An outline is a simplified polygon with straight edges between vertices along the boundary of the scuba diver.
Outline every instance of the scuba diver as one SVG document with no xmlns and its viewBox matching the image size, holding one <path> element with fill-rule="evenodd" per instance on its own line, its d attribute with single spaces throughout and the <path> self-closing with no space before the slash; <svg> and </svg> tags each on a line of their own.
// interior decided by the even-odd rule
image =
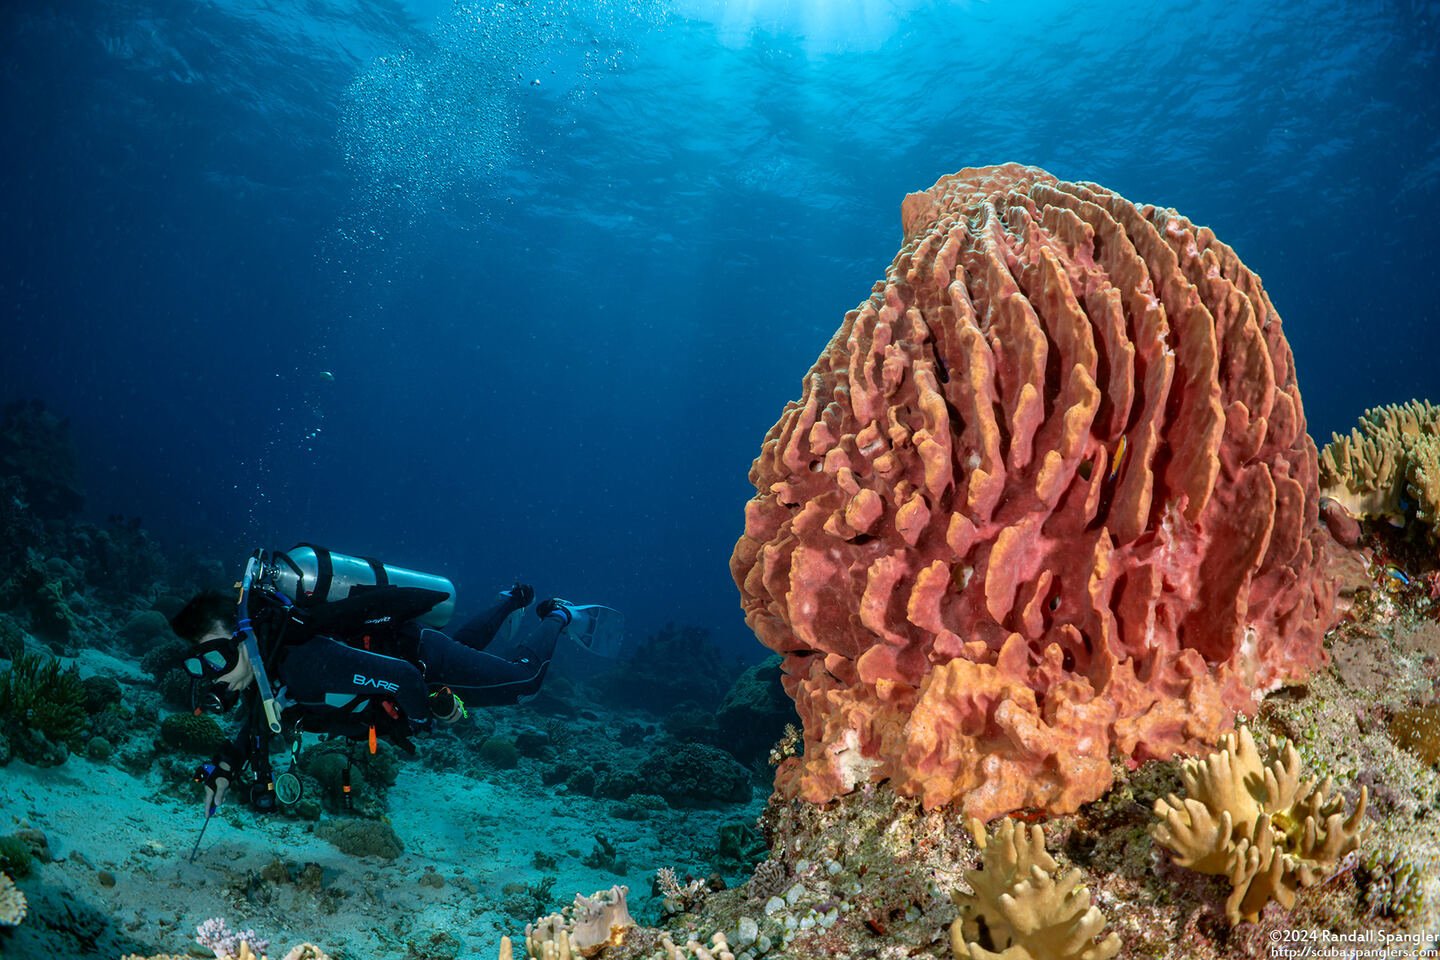
<svg viewBox="0 0 1440 960">
<path fill-rule="evenodd" d="M 448 579 L 302 544 L 286 552 L 256 551 L 248 561 L 236 601 L 214 590 L 195 595 L 170 622 L 175 633 L 192 644 L 182 662 L 192 681 L 192 704 L 197 712 L 224 713 L 241 703 L 239 735 L 210 763 L 202 765 L 195 779 L 204 783 L 207 821 L 247 766 L 255 770 L 250 803 L 262 812 L 299 799 L 300 786 L 295 770 L 302 732 L 367 739 L 372 754 L 380 737 L 413 754 L 412 734 L 465 718 L 468 706 L 510 705 L 540 689 L 562 632 L 590 651 L 609 658 L 617 654 L 624 621 L 616 610 L 547 598 L 534 606 L 541 623 L 505 658 L 485 650 L 509 619 L 534 601 L 534 588 L 519 582 L 501 593 L 494 604 L 449 636 L 439 630 L 453 614 L 455 589 Z M 270 767 L 271 744 L 283 736 L 291 751 L 291 770 L 277 778 Z"/>
</svg>

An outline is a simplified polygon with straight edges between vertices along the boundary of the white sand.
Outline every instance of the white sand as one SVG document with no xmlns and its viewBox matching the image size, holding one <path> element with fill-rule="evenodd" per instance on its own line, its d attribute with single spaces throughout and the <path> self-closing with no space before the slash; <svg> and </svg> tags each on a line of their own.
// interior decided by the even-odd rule
<svg viewBox="0 0 1440 960">
<path fill-rule="evenodd" d="M 222 915 L 234 930 L 249 928 L 270 939 L 272 957 L 305 939 L 353 958 L 404 956 L 409 940 L 422 947 L 438 932 L 461 941 L 460 958 L 494 958 L 502 933 L 520 934 L 525 923 L 500 912 L 505 883 L 536 883 L 544 873 L 557 876 L 553 907 L 617 883 L 630 885 L 633 913 L 649 899 L 651 877 L 659 866 L 686 867 L 674 851 L 712 844 L 719 824 L 737 817 L 736 809 L 696 812 L 665 811 L 639 822 L 611 820 L 605 814 L 613 803 L 540 786 L 538 764 L 524 759 L 517 770 L 490 772 L 488 782 L 424 768 L 418 761 L 404 760 L 396 785 L 389 790 L 389 817 L 406 850 L 395 860 L 350 857 L 314 835 L 314 823 L 255 813 L 229 800 L 210 822 L 193 865 L 187 861 L 204 819 L 200 802 L 182 803 L 162 791 L 162 776 L 154 766 L 141 778 L 117 766 L 73 756 L 62 766 L 38 769 L 16 759 L 0 770 L 0 836 L 28 826 L 46 834 L 55 862 L 41 865 L 19 884 L 22 890 L 39 882 L 62 888 L 105 914 L 136 939 L 177 955 L 189 950 L 197 924 Z M 294 884 L 259 883 L 269 896 L 246 898 L 244 880 L 278 858 L 297 865 L 320 864 L 327 896 Z M 580 860 L 594 850 L 597 830 L 616 843 L 630 870 L 622 876 L 584 866 Z M 532 863 L 537 846 L 558 858 L 556 867 L 539 870 Z M 428 866 L 447 881 L 439 888 L 419 883 Z M 101 885 L 100 871 L 114 874 L 114 887 Z"/>
</svg>

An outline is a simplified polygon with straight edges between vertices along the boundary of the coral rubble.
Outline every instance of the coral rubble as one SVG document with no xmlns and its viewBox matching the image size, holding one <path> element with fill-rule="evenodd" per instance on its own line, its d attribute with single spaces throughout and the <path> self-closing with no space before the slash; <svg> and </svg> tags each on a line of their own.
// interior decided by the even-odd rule
<svg viewBox="0 0 1440 960">
<path fill-rule="evenodd" d="M 750 626 L 763 643 L 784 655 L 785 684 L 804 723 L 804 754 L 780 765 L 777 788 L 817 803 L 886 778 L 930 808 L 958 802 L 966 813 L 987 820 L 1024 807 L 1061 814 L 1101 795 L 1112 782 L 1111 753 L 1138 761 L 1209 747 L 1263 693 L 1306 676 L 1324 661 L 1320 638 L 1330 621 L 1336 587 L 1319 565 L 1317 450 L 1307 434 L 1289 346 L 1261 282 L 1214 233 L 1165 208 L 1137 206 L 1095 184 L 1065 183 L 1036 168 L 1013 165 L 963 170 L 904 200 L 902 250 L 869 299 L 846 318 L 767 437 L 749 476 L 756 490 L 730 564 Z"/>
</svg>

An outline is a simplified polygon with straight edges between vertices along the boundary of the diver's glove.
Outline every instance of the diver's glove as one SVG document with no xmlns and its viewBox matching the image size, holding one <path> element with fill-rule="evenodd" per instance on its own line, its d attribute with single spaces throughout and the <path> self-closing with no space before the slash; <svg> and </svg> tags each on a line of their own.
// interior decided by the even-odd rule
<svg viewBox="0 0 1440 960">
<path fill-rule="evenodd" d="M 557 598 L 551 598 L 539 602 L 535 608 L 536 615 L 542 619 L 553 617 L 561 619 L 563 625 L 568 626 L 573 618 L 568 602 Z"/>
<path fill-rule="evenodd" d="M 207 811 L 219 806 L 228 790 L 231 781 L 236 775 L 228 760 L 222 759 L 216 762 L 202 764 L 197 770 L 194 777 L 195 781 L 205 784 L 205 807 Z"/>
<path fill-rule="evenodd" d="M 430 707 L 435 720 L 441 723 L 452 724 L 469 716 L 462 700 L 447 687 L 443 687 L 430 695 Z"/>
<path fill-rule="evenodd" d="M 526 607 L 534 600 L 535 593 L 531 585 L 521 583 L 517 581 L 508 589 L 501 591 L 501 596 L 509 598 L 520 610 Z"/>
</svg>

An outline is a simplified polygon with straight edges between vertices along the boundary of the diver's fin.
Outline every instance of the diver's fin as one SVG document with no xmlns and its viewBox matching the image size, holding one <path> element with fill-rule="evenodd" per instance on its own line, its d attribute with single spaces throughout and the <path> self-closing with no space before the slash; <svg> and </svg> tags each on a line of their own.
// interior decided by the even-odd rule
<svg viewBox="0 0 1440 960">
<path fill-rule="evenodd" d="M 624 636 L 625 617 L 618 610 L 602 605 L 580 605 L 566 604 L 573 618 L 564 631 L 575 643 L 592 654 L 608 659 L 613 659 L 619 656 Z"/>
</svg>

